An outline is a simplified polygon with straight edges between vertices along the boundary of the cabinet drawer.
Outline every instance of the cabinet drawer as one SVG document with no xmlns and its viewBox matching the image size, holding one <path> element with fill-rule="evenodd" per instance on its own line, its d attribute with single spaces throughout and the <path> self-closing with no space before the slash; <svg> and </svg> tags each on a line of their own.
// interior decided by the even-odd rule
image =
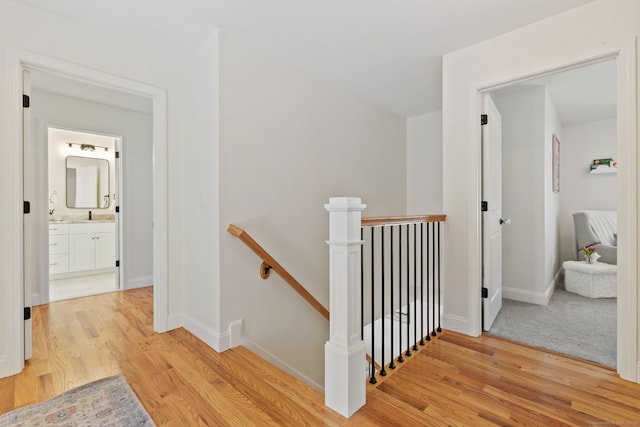
<svg viewBox="0 0 640 427">
<path fill-rule="evenodd" d="M 115 222 L 109 222 L 107 223 L 74 223 L 70 224 L 69 233 L 72 234 L 77 234 L 100 233 L 115 233 Z"/>
<path fill-rule="evenodd" d="M 49 223 L 49 233 L 50 235 L 55 234 L 68 234 L 69 232 L 69 225 L 71 224 L 65 223 Z"/>
<path fill-rule="evenodd" d="M 49 235 L 49 255 L 56 254 L 64 254 L 68 253 L 68 235 Z"/>
<path fill-rule="evenodd" d="M 69 271 L 69 263 L 68 254 L 54 254 L 49 256 L 49 274 L 51 275 L 61 273 L 65 273 Z"/>
</svg>

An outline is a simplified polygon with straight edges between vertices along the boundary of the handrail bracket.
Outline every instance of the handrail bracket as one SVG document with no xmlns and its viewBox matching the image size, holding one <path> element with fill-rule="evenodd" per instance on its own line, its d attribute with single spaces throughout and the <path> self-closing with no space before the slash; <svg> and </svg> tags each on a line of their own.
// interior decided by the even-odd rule
<svg viewBox="0 0 640 427">
<path fill-rule="evenodd" d="M 270 272 L 272 268 L 267 262 L 263 261 L 260 266 L 260 276 L 261 278 L 266 280 L 270 275 Z"/>
</svg>

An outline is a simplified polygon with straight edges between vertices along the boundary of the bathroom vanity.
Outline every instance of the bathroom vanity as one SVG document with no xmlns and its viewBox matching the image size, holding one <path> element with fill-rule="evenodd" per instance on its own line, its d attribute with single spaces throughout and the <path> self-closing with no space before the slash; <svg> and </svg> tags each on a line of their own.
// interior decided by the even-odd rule
<svg viewBox="0 0 640 427">
<path fill-rule="evenodd" d="M 50 278 L 60 278 L 95 274 L 112 271 L 115 267 L 116 242 L 115 235 L 115 221 L 96 221 L 74 221 L 49 222 L 49 270 Z"/>
</svg>

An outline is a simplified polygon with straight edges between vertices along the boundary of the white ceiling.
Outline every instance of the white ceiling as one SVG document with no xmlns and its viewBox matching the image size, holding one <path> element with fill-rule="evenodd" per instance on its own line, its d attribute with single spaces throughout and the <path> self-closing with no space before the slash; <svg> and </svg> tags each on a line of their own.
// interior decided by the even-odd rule
<svg viewBox="0 0 640 427">
<path fill-rule="evenodd" d="M 568 125 L 591 121 L 615 118 L 617 114 L 617 68 L 616 61 L 612 59 L 577 68 L 513 84 L 490 92 L 498 97 L 535 86 L 545 86 L 552 101 L 562 125 Z"/>
<path fill-rule="evenodd" d="M 221 28 L 250 44 L 299 67 L 360 97 L 407 117 L 440 110 L 442 102 L 441 78 L 443 54 L 465 47 L 589 2 L 589 0 L 311 0 L 113 0 L 104 2 L 81 0 L 14 0 L 68 19 L 80 20 L 106 31 L 118 31 L 138 38 L 159 41 L 168 54 L 174 54 L 195 43 L 213 28 Z"/>
<path fill-rule="evenodd" d="M 120 108 L 149 114 L 152 113 L 152 100 L 148 98 L 97 86 L 66 78 L 50 73 L 38 70 L 30 70 L 32 89 L 48 92 L 60 94 L 84 100 L 108 105 Z"/>
</svg>

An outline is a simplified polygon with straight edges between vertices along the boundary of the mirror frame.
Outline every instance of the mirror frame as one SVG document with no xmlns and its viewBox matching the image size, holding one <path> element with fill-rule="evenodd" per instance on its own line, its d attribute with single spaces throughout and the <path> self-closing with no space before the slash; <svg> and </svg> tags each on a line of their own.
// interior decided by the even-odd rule
<svg viewBox="0 0 640 427">
<path fill-rule="evenodd" d="M 66 191 L 65 199 L 67 208 L 74 209 L 105 209 L 109 208 L 111 203 L 110 196 L 110 165 L 108 159 L 91 157 L 77 156 L 71 156 L 65 157 L 65 169 Z M 96 185 L 100 187 L 97 191 L 95 204 L 83 203 L 85 206 L 77 206 L 76 197 L 71 198 L 72 194 L 76 194 L 77 190 L 77 183 L 75 188 L 70 191 L 71 185 L 69 174 L 70 169 L 78 169 L 78 166 L 96 166 L 98 171 L 96 178 Z M 106 180 L 106 191 L 101 191 L 105 188 L 102 182 L 103 178 Z M 70 168 L 70 160 L 78 162 L 79 164 L 72 163 L 71 166 L 77 166 Z"/>
</svg>

